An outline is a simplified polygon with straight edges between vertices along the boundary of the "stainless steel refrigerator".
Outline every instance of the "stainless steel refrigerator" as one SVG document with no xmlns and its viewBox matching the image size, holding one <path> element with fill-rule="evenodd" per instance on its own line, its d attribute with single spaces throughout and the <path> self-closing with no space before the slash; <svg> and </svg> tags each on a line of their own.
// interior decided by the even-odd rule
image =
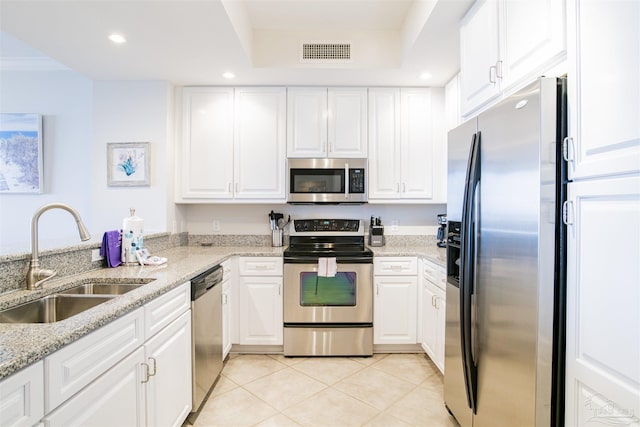
<svg viewBox="0 0 640 427">
<path fill-rule="evenodd" d="M 506 426 L 546 426 L 563 424 L 564 364 L 565 227 L 562 221 L 562 207 L 565 199 L 566 175 L 561 147 L 566 131 L 566 100 L 564 79 L 540 78 L 535 82 L 473 119 L 450 131 L 448 135 L 447 276 L 444 395 L 446 407 L 463 427 Z"/>
</svg>

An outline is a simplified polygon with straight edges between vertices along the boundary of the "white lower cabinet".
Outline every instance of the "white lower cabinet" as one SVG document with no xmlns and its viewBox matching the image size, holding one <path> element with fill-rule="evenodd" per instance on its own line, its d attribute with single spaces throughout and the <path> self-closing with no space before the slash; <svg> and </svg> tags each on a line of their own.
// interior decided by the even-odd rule
<svg viewBox="0 0 640 427">
<path fill-rule="evenodd" d="M 191 313 L 189 309 L 164 329 L 145 343 L 145 353 L 146 359 L 144 368 L 149 368 L 146 385 L 147 419 L 147 426 L 167 426 L 180 427 L 190 411 L 192 403 L 191 359 Z"/>
<path fill-rule="evenodd" d="M 0 381 L 0 426 L 12 427 L 31 426 L 35 424 L 41 419 L 44 414 L 44 389 L 43 362 L 40 361 Z"/>
<path fill-rule="evenodd" d="M 570 183 L 568 187 L 567 292 L 566 379 L 565 426 L 606 425 L 640 426 L 640 286 L 640 269 L 637 264 L 640 256 L 640 175 Z M 611 225 L 620 226 L 624 231 L 612 246 Z"/>
<path fill-rule="evenodd" d="M 374 344 L 416 344 L 417 294 L 417 259 L 413 257 L 381 257 L 374 260 Z"/>
<path fill-rule="evenodd" d="M 244 345 L 283 345 L 283 306 L 282 287 L 283 283 L 282 272 L 282 257 L 240 257 L 239 262 L 239 344 Z"/>
<path fill-rule="evenodd" d="M 145 395 L 145 387 L 142 381 L 144 377 L 142 365 L 145 359 L 144 348 L 140 347 L 106 372 L 70 400 L 45 417 L 43 421 L 46 427 L 97 426 L 111 427 L 116 426 L 146 426 Z"/>
<path fill-rule="evenodd" d="M 191 381 L 191 318 L 189 293 L 190 283 L 186 283 L 164 294 L 132 312 L 125 315 L 45 358 L 45 416 L 43 420 L 45 426 L 181 426 L 191 409 L 192 392 Z"/>
<path fill-rule="evenodd" d="M 446 274 L 443 267 L 437 265 L 429 260 L 422 259 L 421 296 L 421 334 L 420 341 L 423 349 L 436 365 L 443 374 L 444 372 L 444 352 L 445 332 L 446 286 L 444 281 L 446 280 Z"/>
</svg>

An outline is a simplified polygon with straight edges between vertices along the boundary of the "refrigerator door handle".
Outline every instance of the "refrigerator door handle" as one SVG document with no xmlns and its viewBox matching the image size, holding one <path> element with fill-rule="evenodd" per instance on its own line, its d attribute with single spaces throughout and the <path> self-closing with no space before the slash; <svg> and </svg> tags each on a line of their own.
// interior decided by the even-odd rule
<svg viewBox="0 0 640 427">
<path fill-rule="evenodd" d="M 471 148 L 467 168 L 462 214 L 461 259 L 462 270 L 460 280 L 460 307 L 461 349 L 467 401 L 474 414 L 476 413 L 477 387 L 477 367 L 474 361 L 472 345 L 472 296 L 474 291 L 476 240 L 475 220 L 477 216 L 476 192 L 480 181 L 480 149 L 481 133 L 477 132 L 472 138 Z"/>
</svg>

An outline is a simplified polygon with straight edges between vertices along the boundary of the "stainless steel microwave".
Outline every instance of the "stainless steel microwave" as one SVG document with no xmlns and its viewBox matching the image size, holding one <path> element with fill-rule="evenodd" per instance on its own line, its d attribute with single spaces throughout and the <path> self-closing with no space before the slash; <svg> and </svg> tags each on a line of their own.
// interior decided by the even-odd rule
<svg viewBox="0 0 640 427">
<path fill-rule="evenodd" d="M 341 159 L 331 158 L 313 159 L 292 158 L 288 160 L 288 203 L 367 203 L 367 192 L 366 159 Z"/>
</svg>

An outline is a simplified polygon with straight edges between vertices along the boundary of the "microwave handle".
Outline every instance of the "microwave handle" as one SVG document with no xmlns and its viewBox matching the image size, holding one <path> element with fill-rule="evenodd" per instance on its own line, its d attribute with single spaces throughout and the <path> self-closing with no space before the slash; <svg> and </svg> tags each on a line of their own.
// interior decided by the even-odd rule
<svg viewBox="0 0 640 427">
<path fill-rule="evenodd" d="M 347 163 L 345 163 L 345 199 L 349 199 L 349 188 L 350 184 L 349 175 L 349 164 Z"/>
</svg>

